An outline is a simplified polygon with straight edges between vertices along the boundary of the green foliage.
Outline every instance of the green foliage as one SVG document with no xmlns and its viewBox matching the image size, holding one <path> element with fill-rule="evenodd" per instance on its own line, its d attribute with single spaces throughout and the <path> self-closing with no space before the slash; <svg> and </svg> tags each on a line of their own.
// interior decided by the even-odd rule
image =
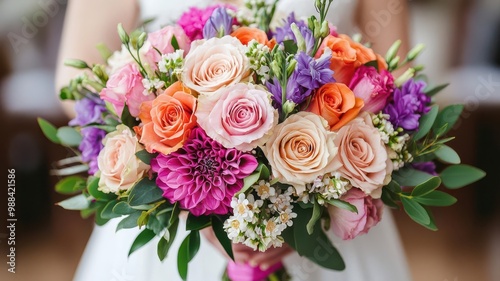
<svg viewBox="0 0 500 281">
<path fill-rule="evenodd" d="M 191 213 L 189 213 L 188 216 L 186 223 L 186 230 L 200 230 L 207 227 L 211 225 L 211 217 L 209 216 L 195 216 Z"/>
<path fill-rule="evenodd" d="M 142 151 L 139 151 L 135 154 L 138 159 L 139 159 L 146 164 L 150 165 L 152 159 L 154 158 L 159 154 L 157 153 L 150 153 L 145 150 L 140 150 Z"/>
<path fill-rule="evenodd" d="M 307 231 L 307 224 L 312 216 L 313 212 L 313 208 L 303 209 L 297 204 L 295 204 L 293 209 L 297 216 L 294 220 L 293 226 L 285 229 L 282 235 L 286 243 L 296 250 L 300 256 L 304 256 L 315 263 L 326 268 L 336 270 L 343 270 L 345 267 L 345 263 L 337 250 L 323 231 L 320 223 L 316 223 L 311 236 Z"/>
<path fill-rule="evenodd" d="M 151 241 L 155 236 L 155 234 L 152 230 L 148 229 L 144 229 L 136 238 L 133 243 L 129 251 L 128 256 L 129 256 L 134 252 L 141 248 Z"/>
<path fill-rule="evenodd" d="M 74 194 L 78 192 L 80 192 L 86 188 L 86 181 L 83 177 L 79 176 L 70 176 L 64 178 L 57 183 L 55 187 L 56 192 L 63 194 Z"/>
<path fill-rule="evenodd" d="M 433 96 L 438 93 L 444 89 L 448 86 L 449 86 L 449 83 L 444 84 L 433 87 L 426 87 L 428 88 L 424 89 L 424 93 L 429 96 Z"/>
<path fill-rule="evenodd" d="M 455 164 L 460 164 L 461 160 L 460 157 L 457 152 L 450 147 L 446 145 L 441 145 L 439 149 L 437 149 L 434 153 L 437 157 L 440 160 L 446 163 Z"/>
<path fill-rule="evenodd" d="M 38 118 L 37 120 L 40 127 L 42 131 L 47 138 L 54 143 L 59 144 L 61 143 L 57 135 L 57 128 L 49 122 L 42 118 Z"/>
<path fill-rule="evenodd" d="M 326 201 L 329 204 L 339 208 L 347 210 L 353 212 L 357 213 L 358 212 L 357 207 L 345 201 L 338 199 L 331 199 Z"/>
<path fill-rule="evenodd" d="M 307 232 L 307 233 L 311 235 L 313 233 L 314 229 L 314 227 L 317 223 L 321 217 L 323 209 L 322 208 L 320 204 L 315 199 L 314 204 L 313 211 L 310 219 L 306 226 Z"/>
<path fill-rule="evenodd" d="M 178 253 L 178 269 L 180 277 L 184 280 L 187 280 L 188 267 L 188 263 L 192 260 L 197 253 L 199 249 L 200 243 L 200 235 L 198 231 L 191 231 L 189 235 L 185 238 L 180 246 Z"/>
<path fill-rule="evenodd" d="M 433 126 L 434 122 L 436 119 L 438 112 L 439 109 L 437 105 L 433 105 L 428 113 L 422 116 L 419 121 L 420 125 L 419 124 L 419 129 L 413 136 L 413 141 L 417 141 L 426 135 L 430 131 Z"/>
<path fill-rule="evenodd" d="M 113 207 L 112 212 L 121 215 L 127 215 L 132 213 L 136 211 L 126 202 L 124 201 L 120 201 Z"/>
<path fill-rule="evenodd" d="M 117 197 L 115 194 L 111 193 L 105 193 L 101 191 L 98 190 L 98 188 L 99 178 L 95 177 L 89 177 L 88 180 L 88 184 L 87 189 L 90 195 L 96 199 L 102 201 L 108 201 L 116 198 Z"/>
<path fill-rule="evenodd" d="M 223 223 L 225 220 L 225 218 L 215 215 L 213 216 L 212 217 L 212 227 L 214 231 L 215 235 L 220 243 L 223 247 L 226 252 L 231 259 L 234 260 L 234 255 L 232 249 L 232 243 L 230 239 L 228 237 L 223 227 Z"/>
<path fill-rule="evenodd" d="M 165 233 L 165 234 L 160 240 L 158 244 L 157 251 L 158 256 L 160 260 L 161 261 L 162 261 L 167 257 L 169 250 L 172 245 L 177 233 L 178 225 L 179 221 L 178 219 L 173 221 L 168 227 Z"/>
<path fill-rule="evenodd" d="M 429 193 L 418 197 L 416 197 L 413 199 L 421 204 L 429 206 L 439 206 L 441 207 L 446 206 L 450 206 L 457 202 L 457 199 L 451 195 L 448 194 L 444 192 L 435 190 L 435 191 Z"/>
<path fill-rule="evenodd" d="M 127 105 L 125 105 L 122 112 L 121 119 L 122 123 L 128 127 L 133 130 L 133 126 L 134 127 L 139 125 L 139 121 L 135 120 L 137 119 L 131 115 L 129 109 Z"/>
<path fill-rule="evenodd" d="M 249 188 L 261 179 L 266 181 L 269 180 L 270 174 L 270 172 L 266 165 L 260 163 L 254 172 L 245 178 L 244 179 L 244 185 L 243 187 L 236 195 L 246 192 Z"/>
<path fill-rule="evenodd" d="M 117 204 L 119 201 L 115 199 L 108 202 L 102 210 L 101 213 L 101 217 L 105 219 L 111 219 L 116 218 L 121 216 L 123 214 L 121 214 L 114 212 L 114 209 Z"/>
<path fill-rule="evenodd" d="M 430 217 L 428 213 L 422 205 L 421 205 L 417 202 L 407 197 L 401 197 L 401 201 L 403 205 L 405 212 L 416 222 L 422 225 L 428 225 L 430 222 Z"/>
<path fill-rule="evenodd" d="M 151 180 L 147 178 L 144 178 L 134 185 L 130 192 L 128 199 L 129 206 L 138 206 L 152 203 L 163 199 L 162 195 L 163 193 L 161 189 L 157 187 L 155 181 Z"/>
<path fill-rule="evenodd" d="M 285 40 L 284 42 L 283 40 L 284 51 L 287 53 L 292 54 L 296 54 L 298 50 L 298 47 L 294 40 Z"/>
<path fill-rule="evenodd" d="M 80 133 L 73 128 L 71 127 L 66 126 L 59 128 L 57 131 L 57 137 L 62 145 L 64 145 L 70 147 L 75 147 L 79 145 L 82 139 L 82 137 Z"/>
<path fill-rule="evenodd" d="M 416 197 L 425 195 L 432 192 L 433 191 L 439 187 L 441 183 L 441 179 L 438 177 L 433 177 L 428 180 L 416 186 L 413 190 L 411 194 L 411 196 Z"/>
<path fill-rule="evenodd" d="M 88 208 L 89 206 L 89 201 L 85 195 L 84 194 L 80 194 L 75 196 L 57 203 L 57 204 L 65 209 L 70 210 L 83 210 Z"/>
<path fill-rule="evenodd" d="M 141 211 L 137 211 L 127 216 L 119 222 L 117 226 L 116 231 L 123 229 L 128 229 L 137 227 L 138 225 L 137 221 L 141 215 L 142 212 Z"/>
<path fill-rule="evenodd" d="M 400 186 L 415 186 L 423 182 L 427 181 L 433 177 L 433 175 L 424 172 L 411 168 L 406 167 L 397 171 L 392 174 L 392 179 Z"/>
<path fill-rule="evenodd" d="M 448 188 L 453 189 L 461 188 L 477 181 L 483 178 L 487 174 L 483 171 L 475 167 L 469 165 L 461 164 L 459 165 L 453 165 L 448 167 L 442 171 L 440 175 L 444 185 Z"/>
<path fill-rule="evenodd" d="M 451 130 L 459 118 L 463 110 L 464 106 L 465 105 L 459 104 L 457 105 L 450 105 L 441 110 L 436 118 L 435 122 L 433 126 L 433 130 L 436 134 L 442 127 L 446 126 L 444 131 L 440 135 L 444 135 L 450 130 Z"/>
</svg>

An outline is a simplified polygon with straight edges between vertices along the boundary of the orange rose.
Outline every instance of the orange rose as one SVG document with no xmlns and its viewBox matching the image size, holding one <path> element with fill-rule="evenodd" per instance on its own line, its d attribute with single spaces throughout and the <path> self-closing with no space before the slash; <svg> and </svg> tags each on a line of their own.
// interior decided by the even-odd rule
<svg viewBox="0 0 500 281">
<path fill-rule="evenodd" d="M 373 50 L 359 43 L 354 41 L 346 35 L 341 34 L 338 38 L 330 35 L 325 38 L 316 56 L 317 57 L 321 56 L 326 48 L 330 49 L 332 52 L 332 56 L 330 68 L 335 72 L 334 77 L 337 81 L 348 85 L 356 69 L 360 66 L 372 61 L 377 60 L 378 64 L 380 70 L 388 68 L 383 58 L 379 55 L 374 53 Z"/>
<path fill-rule="evenodd" d="M 327 83 L 317 90 L 307 110 L 321 116 L 326 119 L 332 131 L 335 131 L 339 129 L 357 116 L 364 105 L 363 99 L 356 97 L 352 91 L 343 83 Z"/>
<path fill-rule="evenodd" d="M 250 27 L 241 27 L 237 29 L 230 35 L 236 38 L 244 45 L 248 45 L 248 44 L 251 40 L 255 39 L 258 43 L 266 45 L 269 41 L 266 33 L 263 31 L 259 29 Z"/>
<path fill-rule="evenodd" d="M 168 154 L 175 151 L 180 148 L 192 129 L 196 126 L 196 118 L 194 114 L 197 100 L 180 82 L 175 82 L 154 100 L 142 103 L 139 117 L 143 123 L 142 127 L 135 127 L 134 129 L 140 137 L 140 142 L 144 144 L 147 151 L 151 153 L 157 152 Z"/>
</svg>

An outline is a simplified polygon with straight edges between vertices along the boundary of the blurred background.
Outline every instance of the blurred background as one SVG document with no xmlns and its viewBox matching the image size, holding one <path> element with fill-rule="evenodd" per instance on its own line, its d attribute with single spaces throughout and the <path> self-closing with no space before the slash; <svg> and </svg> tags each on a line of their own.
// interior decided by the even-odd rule
<svg viewBox="0 0 500 281">
<path fill-rule="evenodd" d="M 402 212 L 394 212 L 413 276 L 415 281 L 455 281 L 500 280 L 500 188 L 496 177 L 500 171 L 500 125 L 500 1 L 496 0 L 409 0 L 412 44 L 423 43 L 428 47 L 418 61 L 426 66 L 426 72 L 435 84 L 452 83 L 437 100 L 439 104 L 465 103 L 464 114 L 452 134 L 458 137 L 451 144 L 462 157 L 462 162 L 480 167 L 490 175 L 473 186 L 450 192 L 460 200 L 452 207 L 434 210 L 439 231 L 431 232 L 413 222 Z M 7 179 L 7 168 L 16 168 L 16 212 L 18 219 L 16 227 L 16 275 L 8 273 L 6 264 L 7 232 L 2 223 L 6 221 L 6 208 L 1 210 L 2 227 L 0 231 L 1 266 L 0 280 L 70 281 L 94 224 L 91 220 L 82 220 L 77 212 L 66 211 L 53 204 L 64 198 L 52 191 L 57 178 L 48 175 L 53 162 L 72 154 L 46 140 L 37 126 L 36 117 L 42 117 L 61 127 L 68 121 L 58 104 L 53 83 L 57 52 L 66 6 L 66 0 L 1 0 L 0 7 L 0 120 L 8 120 L 3 126 L 5 135 L 0 138 L 1 169 Z M 54 2 L 57 9 L 46 9 L 45 2 Z M 6 190 L 1 192 L 2 205 L 6 207 Z"/>
</svg>

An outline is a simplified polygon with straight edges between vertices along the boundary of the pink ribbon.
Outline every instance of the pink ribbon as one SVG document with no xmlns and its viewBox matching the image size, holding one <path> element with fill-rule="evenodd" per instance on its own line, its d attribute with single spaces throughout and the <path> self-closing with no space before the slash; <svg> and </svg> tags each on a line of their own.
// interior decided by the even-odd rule
<svg viewBox="0 0 500 281">
<path fill-rule="evenodd" d="M 227 269 L 228 277 L 233 281 L 262 281 L 266 279 L 270 275 L 275 272 L 279 270 L 283 267 L 283 264 L 280 262 L 272 266 L 266 270 L 261 270 L 260 267 L 253 267 L 248 264 L 238 264 L 231 260 L 230 260 L 228 264 Z"/>
</svg>

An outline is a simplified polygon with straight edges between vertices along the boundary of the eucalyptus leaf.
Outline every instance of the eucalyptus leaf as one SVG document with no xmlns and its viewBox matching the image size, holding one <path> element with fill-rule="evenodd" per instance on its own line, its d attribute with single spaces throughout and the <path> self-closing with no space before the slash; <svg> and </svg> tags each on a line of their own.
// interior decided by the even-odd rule
<svg viewBox="0 0 500 281">
<path fill-rule="evenodd" d="M 123 229 L 128 229 L 137 227 L 137 221 L 140 216 L 142 212 L 138 211 L 135 212 L 129 215 L 120 221 L 117 226 L 116 231 Z"/>
<path fill-rule="evenodd" d="M 84 178 L 80 176 L 70 176 L 65 178 L 64 178 L 57 183 L 55 187 L 56 192 L 63 194 L 73 194 L 81 191 L 85 189 L 86 187 L 86 182 Z"/>
<path fill-rule="evenodd" d="M 433 130 L 434 132 L 438 132 L 440 128 L 441 128 L 446 125 L 446 129 L 442 132 L 441 133 L 442 135 L 446 134 L 449 130 L 451 130 L 459 118 L 464 108 L 464 105 L 460 104 L 456 104 L 458 105 L 450 105 L 446 107 L 442 110 L 439 113 L 433 126 Z"/>
<path fill-rule="evenodd" d="M 141 150 L 136 153 L 137 158 L 139 159 L 146 164 L 150 165 L 152 159 L 156 157 L 159 154 L 150 153 L 145 150 Z"/>
<path fill-rule="evenodd" d="M 106 203 L 97 201 L 98 202 L 94 202 L 98 205 L 98 207 L 95 213 L 95 217 L 94 219 L 96 224 L 100 226 L 102 226 L 106 224 L 109 220 L 110 219 L 102 217 L 102 213 L 106 205 Z"/>
<path fill-rule="evenodd" d="M 429 87 L 425 89 L 424 88 L 424 93 L 429 96 L 433 96 L 438 93 L 444 89 L 448 86 L 449 86 L 449 83 L 444 84 L 433 87 Z"/>
<path fill-rule="evenodd" d="M 137 211 L 130 207 L 130 206 L 127 202 L 121 201 L 114 206 L 112 211 L 117 214 L 124 215 L 130 214 Z"/>
<path fill-rule="evenodd" d="M 116 194 L 110 193 L 105 193 L 99 190 L 99 185 L 98 187 L 99 182 L 99 178 L 97 177 L 90 177 L 89 176 L 87 189 L 90 195 L 99 200 L 107 201 L 117 198 Z"/>
<path fill-rule="evenodd" d="M 45 136 L 51 141 L 57 144 L 60 144 L 60 141 L 58 137 L 57 136 L 57 128 L 49 122 L 46 120 L 42 118 L 38 118 L 37 120 L 40 127 Z"/>
<path fill-rule="evenodd" d="M 118 202 L 118 200 L 110 200 L 105 206 L 101 212 L 101 217 L 105 219 L 111 219 L 116 218 L 122 216 L 122 214 L 115 213 L 113 210 L 114 210 L 114 208 Z"/>
<path fill-rule="evenodd" d="M 451 195 L 441 191 L 434 191 L 432 192 L 427 194 L 423 196 L 417 197 L 414 198 L 414 200 L 424 205 L 431 206 L 450 206 L 456 203 L 457 199 Z"/>
<path fill-rule="evenodd" d="M 442 146 L 433 153 L 437 156 L 437 158 L 444 162 L 452 164 L 460 164 L 461 160 L 460 157 L 457 152 L 450 147 L 446 145 L 440 145 Z"/>
<path fill-rule="evenodd" d="M 487 174 L 483 171 L 475 167 L 469 165 L 461 164 L 459 165 L 453 165 L 448 167 L 442 171 L 440 175 L 443 181 L 443 183 L 447 188 L 454 189 L 460 188 L 466 186 L 479 180 L 483 178 Z"/>
<path fill-rule="evenodd" d="M 134 185 L 130 192 L 128 199 L 128 203 L 132 206 L 136 206 L 148 204 L 159 201 L 159 200 L 163 199 L 163 191 L 156 185 L 155 181 L 151 180 L 147 178 L 144 178 Z"/>
<path fill-rule="evenodd" d="M 433 175 L 411 168 L 404 168 L 397 171 L 392 174 L 392 179 L 397 182 L 400 186 L 415 186 L 427 181 L 433 177 L 435 177 Z"/>
<path fill-rule="evenodd" d="M 440 186 L 442 180 L 438 177 L 433 177 L 428 180 L 416 186 L 413 190 L 411 194 L 411 196 L 416 197 L 425 195 L 432 192 L 433 191 Z"/>
<path fill-rule="evenodd" d="M 430 222 L 430 217 L 424 207 L 423 207 L 417 202 L 413 200 L 406 197 L 401 197 L 401 201 L 403 205 L 405 212 L 416 222 L 424 226 L 429 224 Z"/>
<path fill-rule="evenodd" d="M 412 140 L 417 141 L 426 135 L 430 131 L 433 126 L 437 116 L 439 109 L 437 105 L 433 105 L 428 113 L 422 116 L 419 120 L 419 130 L 413 135 Z"/>
<path fill-rule="evenodd" d="M 129 256 L 133 253 L 147 244 L 155 237 L 155 234 L 152 230 L 148 229 L 144 229 L 136 238 L 133 243 L 129 251 L 128 256 Z"/>
<path fill-rule="evenodd" d="M 83 210 L 89 207 L 89 199 L 82 194 L 80 194 L 75 196 L 57 203 L 57 204 L 65 209 L 70 210 Z"/>
<path fill-rule="evenodd" d="M 396 202 L 397 201 L 393 199 L 391 195 L 392 191 L 385 187 L 383 187 L 382 192 L 381 198 L 384 204 L 390 207 L 395 209 L 399 209 L 399 207 Z"/>
<path fill-rule="evenodd" d="M 73 128 L 68 126 L 60 127 L 57 131 L 57 137 L 60 141 L 61 144 L 70 147 L 75 147 L 79 145 L 81 143 L 82 139 L 82 135 L 77 131 Z"/>
</svg>

